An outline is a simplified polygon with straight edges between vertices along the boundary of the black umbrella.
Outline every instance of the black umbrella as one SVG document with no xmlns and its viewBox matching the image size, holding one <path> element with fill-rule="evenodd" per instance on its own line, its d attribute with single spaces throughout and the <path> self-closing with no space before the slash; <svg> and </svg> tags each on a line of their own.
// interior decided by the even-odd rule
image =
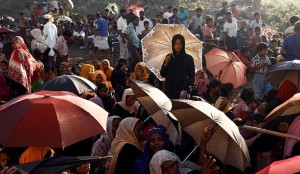
<svg viewBox="0 0 300 174">
<path fill-rule="evenodd" d="M 96 86 L 90 81 L 82 77 L 81 77 L 74 75 L 62 75 L 64 76 L 59 76 L 55 78 L 48 81 L 42 85 L 38 91 L 44 90 L 57 91 L 68 91 L 73 93 L 77 95 L 80 95 L 85 92 L 90 91 L 94 91 L 96 88 Z"/>
<path fill-rule="evenodd" d="M 21 170 L 22 171 L 27 172 L 31 174 L 59 174 L 66 170 L 73 169 L 84 164 L 90 163 L 94 164 L 95 163 L 100 163 L 111 157 L 93 157 L 89 156 L 83 157 L 74 157 L 62 156 L 58 156 L 56 157 L 48 158 L 46 159 L 33 162 L 27 163 L 21 165 L 17 165 L 16 168 Z"/>
<path fill-rule="evenodd" d="M 291 81 L 292 82 L 299 88 L 300 86 L 300 60 L 295 60 L 291 61 L 287 61 L 281 62 L 277 64 L 272 66 L 267 73 L 265 79 L 272 83 L 273 86 L 275 86 L 279 87 L 282 81 L 287 80 Z"/>
</svg>

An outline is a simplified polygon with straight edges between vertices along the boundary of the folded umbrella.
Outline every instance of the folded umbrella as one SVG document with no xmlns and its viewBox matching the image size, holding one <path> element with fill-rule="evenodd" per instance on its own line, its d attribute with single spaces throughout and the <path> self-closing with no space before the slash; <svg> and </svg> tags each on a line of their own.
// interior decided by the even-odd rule
<svg viewBox="0 0 300 174">
<path fill-rule="evenodd" d="M 93 136 L 97 135 L 105 131 L 108 113 L 100 107 L 92 102 L 81 98 L 69 92 L 43 91 L 21 96 L 13 99 L 1 107 L 0 112 L 0 143 L 5 147 L 26 147 L 31 146 L 64 148 L 72 144 Z"/>
<path fill-rule="evenodd" d="M 246 144 L 243 138 L 240 134 L 238 128 L 225 114 L 209 104 L 205 102 L 200 101 L 182 100 L 172 100 L 173 107 L 171 113 L 176 117 L 184 131 L 193 137 L 196 142 L 200 145 L 200 138 L 206 127 L 211 126 L 214 130 L 213 134 L 211 138 L 207 144 L 207 152 L 213 155 L 223 163 L 223 164 L 232 166 L 243 171 L 248 167 L 250 167 L 250 159 L 248 149 Z"/>
</svg>

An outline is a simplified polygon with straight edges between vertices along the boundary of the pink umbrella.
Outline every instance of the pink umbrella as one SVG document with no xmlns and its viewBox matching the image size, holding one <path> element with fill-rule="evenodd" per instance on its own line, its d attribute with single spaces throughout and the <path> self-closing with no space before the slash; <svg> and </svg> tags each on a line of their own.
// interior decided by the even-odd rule
<svg viewBox="0 0 300 174">
<path fill-rule="evenodd" d="M 144 11 L 144 8 L 139 6 L 136 4 L 130 4 L 125 7 L 127 8 L 125 8 L 127 13 L 129 13 L 131 8 L 132 10 L 133 8 L 133 13 L 137 16 L 139 17 L 139 13 L 140 11 Z"/>
<path fill-rule="evenodd" d="M 296 157 L 289 158 L 287 159 L 274 162 L 260 171 L 255 174 L 294 174 L 298 172 L 300 172 L 300 156 L 294 156 Z"/>
</svg>

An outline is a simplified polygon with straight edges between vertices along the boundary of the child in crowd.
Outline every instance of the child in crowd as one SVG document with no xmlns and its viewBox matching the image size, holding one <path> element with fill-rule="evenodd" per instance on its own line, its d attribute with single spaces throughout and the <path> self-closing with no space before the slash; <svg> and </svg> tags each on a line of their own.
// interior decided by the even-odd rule
<svg viewBox="0 0 300 174">
<path fill-rule="evenodd" d="M 269 92 L 272 88 L 271 84 L 267 81 L 265 81 L 265 76 L 268 70 L 268 67 L 271 66 L 271 62 L 269 58 L 267 57 L 268 51 L 268 45 L 265 43 L 262 42 L 257 45 L 257 50 L 258 54 L 251 60 L 250 67 L 251 72 L 255 73 L 254 77 L 255 85 L 255 95 L 256 99 L 260 99 L 261 98 Z"/>
<path fill-rule="evenodd" d="M 242 92 L 240 98 L 241 98 L 240 102 L 236 105 L 233 111 L 234 116 L 234 120 L 237 121 L 246 121 L 249 115 L 255 110 L 257 105 L 256 106 L 254 94 L 254 90 L 250 88 L 244 88 Z"/>
<path fill-rule="evenodd" d="M 242 21 L 240 25 L 240 28 L 237 33 L 237 42 L 238 48 L 239 50 L 245 47 L 248 47 L 249 39 L 248 28 L 247 23 L 246 21 Z"/>
<path fill-rule="evenodd" d="M 195 75 L 195 79 L 194 84 L 195 94 L 198 96 L 200 96 L 206 92 L 207 88 L 208 85 L 210 81 L 209 80 L 207 76 L 207 75 L 203 69 L 199 69 L 196 73 Z"/>
<path fill-rule="evenodd" d="M 271 40 L 271 46 L 270 44 L 271 49 L 274 53 L 274 55 L 272 56 L 277 57 L 278 56 L 281 49 L 279 46 L 279 41 L 275 39 Z"/>
<path fill-rule="evenodd" d="M 255 51 L 257 45 L 262 42 L 261 29 L 260 27 L 256 27 L 255 30 L 255 34 L 252 36 L 251 41 L 250 47 L 254 53 L 255 54 L 257 53 L 256 50 Z"/>
<path fill-rule="evenodd" d="M 243 47 L 243 48 L 235 52 L 238 58 L 243 62 L 247 69 L 251 68 L 250 67 L 249 56 L 250 58 L 250 49 L 249 51 L 248 47 Z"/>
<path fill-rule="evenodd" d="M 150 32 L 149 21 L 144 21 L 144 28 L 145 28 L 143 32 L 142 30 L 142 35 L 141 33 L 142 37 L 143 38 Z"/>
<path fill-rule="evenodd" d="M 276 60 L 274 56 L 274 52 L 270 49 L 268 49 L 268 54 L 267 55 L 269 58 L 271 62 L 271 66 L 272 65 L 276 64 Z"/>
</svg>

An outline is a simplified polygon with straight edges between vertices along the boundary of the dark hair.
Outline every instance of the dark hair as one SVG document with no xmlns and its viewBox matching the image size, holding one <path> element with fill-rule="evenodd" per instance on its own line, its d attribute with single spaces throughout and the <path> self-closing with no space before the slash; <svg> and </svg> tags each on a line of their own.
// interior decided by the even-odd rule
<svg viewBox="0 0 300 174">
<path fill-rule="evenodd" d="M 247 88 L 243 89 L 243 90 L 240 97 L 243 101 L 247 101 L 251 100 L 251 99 L 254 95 L 254 90 L 251 88 Z"/>
<path fill-rule="evenodd" d="M 144 23 L 144 27 L 145 25 L 149 25 L 149 21 L 144 21 L 143 25 Z"/>
<path fill-rule="evenodd" d="M 207 91 L 211 91 L 210 90 L 221 85 L 221 82 L 219 80 L 213 79 L 215 80 L 210 81 L 210 83 L 209 83 Z"/>
<path fill-rule="evenodd" d="M 127 63 L 125 58 L 119 58 L 118 63 L 117 61 L 116 69 L 120 69 L 124 64 L 128 64 Z"/>
<path fill-rule="evenodd" d="M 261 12 L 255 12 L 254 15 L 254 17 L 261 14 L 259 13 Z"/>
<path fill-rule="evenodd" d="M 41 60 L 42 56 L 42 54 L 39 49 L 34 49 L 32 53 L 33 53 L 33 57 L 37 60 Z"/>
<path fill-rule="evenodd" d="M 204 11 L 203 10 L 202 8 L 198 8 L 197 7 L 196 12 L 200 11 Z"/>
<path fill-rule="evenodd" d="M 127 11 L 125 9 L 121 9 L 120 12 L 121 14 Z"/>
<path fill-rule="evenodd" d="M 250 50 L 246 47 L 243 47 L 241 50 L 241 54 L 243 54 L 247 52 L 248 51 Z"/>
<path fill-rule="evenodd" d="M 63 36 L 65 36 L 72 37 L 73 35 L 73 34 L 70 30 L 66 30 L 63 32 Z"/>
<path fill-rule="evenodd" d="M 179 9 L 175 8 L 173 10 L 174 13 L 175 11 L 178 12 L 178 10 Z"/>
<path fill-rule="evenodd" d="M 273 55 L 275 53 L 270 49 L 268 49 L 268 55 L 271 54 Z"/>
<path fill-rule="evenodd" d="M 142 14 L 140 13 L 144 14 L 144 11 L 140 11 L 139 14 Z"/>
<path fill-rule="evenodd" d="M 255 27 L 255 31 L 261 30 L 261 28 L 259 27 Z"/>
<path fill-rule="evenodd" d="M 95 94 L 99 97 L 100 96 L 99 91 L 99 90 L 103 88 L 107 89 L 108 92 L 106 93 L 109 93 L 109 88 L 107 84 L 107 83 L 102 82 L 98 84 L 96 90 L 95 89 Z"/>
<path fill-rule="evenodd" d="M 266 101 L 269 103 L 275 98 L 278 92 L 278 90 L 276 89 L 272 89 L 267 93 L 266 97 Z"/>
<path fill-rule="evenodd" d="M 139 17 L 137 16 L 133 16 L 132 21 L 133 21 L 137 19 L 139 19 Z"/>
<path fill-rule="evenodd" d="M 6 65 L 7 66 L 8 66 L 8 62 L 6 61 L 1 61 L 0 63 L 2 63 Z"/>
<path fill-rule="evenodd" d="M 173 36 L 172 41 L 172 50 L 174 54 L 175 52 L 175 48 L 174 48 L 176 40 L 179 39 L 180 40 L 182 45 L 182 50 L 181 48 L 180 54 L 183 53 L 185 53 L 185 41 L 184 37 L 180 34 L 177 34 Z"/>
<path fill-rule="evenodd" d="M 231 13 L 233 12 L 228 11 L 226 13 L 226 17 L 233 14 Z"/>
<path fill-rule="evenodd" d="M 106 7 L 105 12 L 109 12 L 109 8 L 108 10 Z"/>
<path fill-rule="evenodd" d="M 231 83 L 224 83 L 226 84 L 221 84 L 220 89 L 220 95 L 224 97 L 228 96 L 229 92 L 231 92 L 233 89 L 233 84 Z"/>
<path fill-rule="evenodd" d="M 165 18 L 163 19 L 162 20 L 162 24 L 169 24 L 169 20 Z"/>
<path fill-rule="evenodd" d="M 231 6 L 232 7 L 237 5 L 233 3 Z"/>
<path fill-rule="evenodd" d="M 167 9 L 172 9 L 173 7 L 172 6 L 168 6 Z"/>
<path fill-rule="evenodd" d="M 257 46 L 256 49 L 257 47 L 257 51 L 261 51 L 265 49 L 268 49 L 268 45 L 265 43 L 264 42 L 260 42 Z"/>
<path fill-rule="evenodd" d="M 206 20 L 205 18 L 206 23 L 211 22 L 209 21 L 213 21 L 213 18 L 210 16 L 206 16 Z"/>
<path fill-rule="evenodd" d="M 290 18 L 290 22 L 292 25 L 295 24 L 298 20 L 299 22 L 299 17 L 295 16 L 293 16 Z"/>
<path fill-rule="evenodd" d="M 270 41 L 272 42 L 270 43 L 276 43 L 274 42 L 278 43 L 278 40 L 274 39 Z"/>
<path fill-rule="evenodd" d="M 96 15 L 97 18 L 100 18 L 101 16 L 100 12 L 97 12 Z"/>
</svg>

